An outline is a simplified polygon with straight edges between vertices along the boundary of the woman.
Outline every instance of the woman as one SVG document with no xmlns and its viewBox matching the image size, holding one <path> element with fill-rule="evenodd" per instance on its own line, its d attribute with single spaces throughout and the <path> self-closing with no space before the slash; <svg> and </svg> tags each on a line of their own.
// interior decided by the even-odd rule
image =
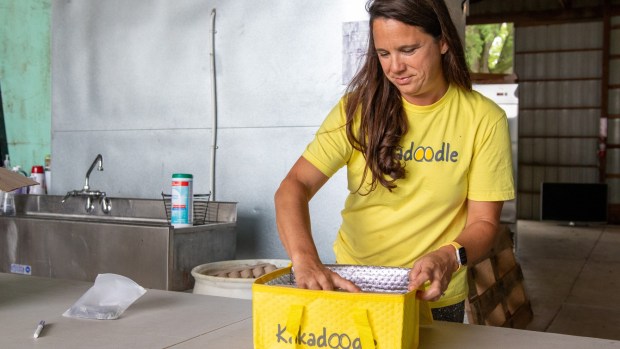
<svg viewBox="0 0 620 349">
<path fill-rule="evenodd" d="M 409 267 L 409 290 L 419 289 L 418 298 L 430 301 L 435 319 L 462 322 L 467 288 L 465 260 L 476 261 L 488 252 L 495 238 L 503 201 L 514 198 L 510 144 L 506 115 L 497 105 L 472 90 L 463 50 L 458 34 L 443 0 L 374 0 L 367 4 L 370 20 L 369 46 L 365 63 L 349 85 L 345 95 L 329 114 L 313 140 L 282 182 L 275 196 L 277 226 L 284 246 L 292 261 L 298 286 L 311 289 L 360 291 L 358 287 L 324 267 L 319 258 L 311 233 L 308 202 L 339 168 L 346 166 L 349 192 L 342 214 L 343 220 L 334 245 L 337 263 Z"/>
</svg>

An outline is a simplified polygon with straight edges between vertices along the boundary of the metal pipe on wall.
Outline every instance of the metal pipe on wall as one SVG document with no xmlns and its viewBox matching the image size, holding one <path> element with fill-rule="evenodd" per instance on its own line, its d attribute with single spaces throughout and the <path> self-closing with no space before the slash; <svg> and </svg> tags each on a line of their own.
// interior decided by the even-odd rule
<svg viewBox="0 0 620 349">
<path fill-rule="evenodd" d="M 2 95 L 2 91 L 0 86 L 0 161 L 3 161 L 9 153 L 8 146 L 7 135 L 5 125 L 3 108 Z"/>
<path fill-rule="evenodd" d="M 211 46 L 210 50 L 211 72 L 212 94 L 212 109 L 213 113 L 212 130 L 211 158 L 210 167 L 210 200 L 214 202 L 216 198 L 215 183 L 215 167 L 217 144 L 217 98 L 216 81 L 215 58 L 215 25 L 216 11 L 214 7 L 211 12 Z"/>
</svg>

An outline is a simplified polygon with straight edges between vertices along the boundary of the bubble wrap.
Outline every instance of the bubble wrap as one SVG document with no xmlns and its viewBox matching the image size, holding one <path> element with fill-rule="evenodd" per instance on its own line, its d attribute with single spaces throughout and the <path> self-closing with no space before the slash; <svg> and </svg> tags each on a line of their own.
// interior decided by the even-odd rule
<svg viewBox="0 0 620 349">
<path fill-rule="evenodd" d="M 363 292 L 382 293 L 393 293 L 402 294 L 407 293 L 408 279 L 408 275 L 409 269 L 405 268 L 376 266 L 348 265 L 325 265 L 326 267 L 340 275 L 342 277 L 352 282 L 362 289 Z M 291 272 L 269 281 L 265 284 L 275 286 L 291 286 L 296 287 L 295 277 L 293 272 Z"/>
</svg>

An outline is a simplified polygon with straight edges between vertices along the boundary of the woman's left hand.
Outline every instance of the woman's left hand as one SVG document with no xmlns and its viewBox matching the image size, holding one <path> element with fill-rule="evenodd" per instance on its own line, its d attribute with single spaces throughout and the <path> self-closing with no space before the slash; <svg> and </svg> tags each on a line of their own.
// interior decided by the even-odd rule
<svg viewBox="0 0 620 349">
<path fill-rule="evenodd" d="M 423 256 L 415 262 L 409 273 L 409 284 L 408 289 L 411 291 L 422 288 L 426 281 L 430 282 L 429 287 L 418 292 L 417 297 L 422 300 L 431 301 L 437 301 L 443 294 L 448 287 L 453 273 L 458 269 L 458 265 L 454 256 L 454 248 L 451 246 L 445 246 Z"/>
</svg>

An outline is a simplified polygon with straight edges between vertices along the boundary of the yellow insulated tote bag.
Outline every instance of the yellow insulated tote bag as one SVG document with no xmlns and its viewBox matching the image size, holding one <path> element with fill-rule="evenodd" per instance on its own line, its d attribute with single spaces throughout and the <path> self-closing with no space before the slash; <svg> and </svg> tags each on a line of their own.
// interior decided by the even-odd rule
<svg viewBox="0 0 620 349">
<path fill-rule="evenodd" d="M 341 291 L 321 291 L 295 288 L 294 275 L 290 267 L 284 268 L 263 276 L 256 280 L 252 287 L 254 349 L 305 348 L 327 348 L 350 349 L 355 348 L 376 349 L 417 348 L 419 340 L 419 325 L 431 323 L 432 319 L 428 303 L 419 301 L 415 296 L 415 292 L 407 292 L 407 275 L 408 269 L 385 267 L 340 265 L 330 265 L 329 268 L 358 285 L 364 291 L 360 293 L 352 293 Z"/>
</svg>

